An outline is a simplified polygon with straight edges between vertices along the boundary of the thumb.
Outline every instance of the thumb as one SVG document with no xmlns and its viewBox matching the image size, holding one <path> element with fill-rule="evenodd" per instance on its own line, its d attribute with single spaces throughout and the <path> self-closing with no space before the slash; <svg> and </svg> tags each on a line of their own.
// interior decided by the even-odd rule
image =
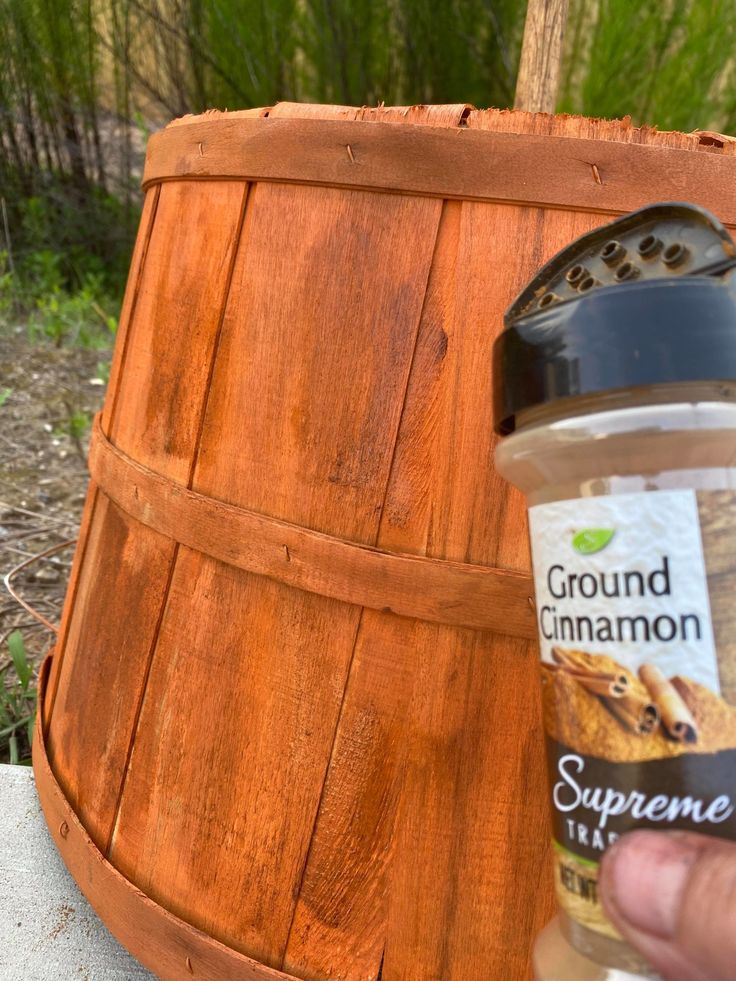
<svg viewBox="0 0 736 981">
<path fill-rule="evenodd" d="M 690 833 L 637 831 L 625 836 L 607 851 L 601 866 L 599 883 L 604 909 L 625 939 L 668 981 L 732 981 L 736 975 L 736 844 Z"/>
</svg>

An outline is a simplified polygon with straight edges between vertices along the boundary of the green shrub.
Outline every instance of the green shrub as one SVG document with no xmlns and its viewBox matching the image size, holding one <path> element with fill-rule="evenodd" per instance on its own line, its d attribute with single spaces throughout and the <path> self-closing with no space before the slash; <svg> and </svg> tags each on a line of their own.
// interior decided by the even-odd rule
<svg viewBox="0 0 736 981">
<path fill-rule="evenodd" d="M 35 297 L 35 309 L 30 313 L 28 328 L 30 339 L 48 338 L 57 347 L 64 345 L 77 345 L 87 348 L 106 348 L 111 346 L 118 320 L 104 307 L 112 302 L 102 293 L 100 277 L 90 276 L 76 293 L 70 293 L 60 288 L 32 291 L 29 295 Z"/>
<path fill-rule="evenodd" d="M 18 253 L 16 265 L 27 268 L 26 278 L 40 276 L 52 281 L 49 285 L 62 287 L 72 292 L 84 287 L 91 276 L 99 278 L 102 288 L 118 296 L 124 287 L 138 212 L 128 215 L 122 203 L 113 196 L 90 184 L 82 193 L 68 181 L 46 175 L 32 196 L 18 200 L 10 216 L 16 220 L 16 234 L 14 244 Z"/>
<path fill-rule="evenodd" d="M 57 347 L 75 345 L 87 348 L 105 349 L 112 346 L 117 324 L 115 313 L 119 301 L 106 291 L 102 274 L 88 272 L 79 287 L 73 290 L 66 286 L 62 270 L 63 256 L 48 250 L 39 250 L 28 254 L 13 274 L 8 270 L 7 257 L 0 253 L 0 326 L 23 321 L 27 324 L 29 338 L 33 341 L 49 341 Z"/>
<path fill-rule="evenodd" d="M 123 235 L 118 242 L 110 231 L 121 219 L 119 204 L 110 196 L 93 192 L 91 202 L 79 209 L 73 208 L 69 197 L 54 193 L 47 197 L 34 196 L 16 201 L 13 212 L 17 231 L 13 244 L 13 263 L 7 251 L 0 251 L 0 326 L 24 322 L 33 341 L 46 340 L 57 346 L 72 345 L 93 348 L 111 347 L 117 324 L 116 318 L 133 240 Z"/>
</svg>

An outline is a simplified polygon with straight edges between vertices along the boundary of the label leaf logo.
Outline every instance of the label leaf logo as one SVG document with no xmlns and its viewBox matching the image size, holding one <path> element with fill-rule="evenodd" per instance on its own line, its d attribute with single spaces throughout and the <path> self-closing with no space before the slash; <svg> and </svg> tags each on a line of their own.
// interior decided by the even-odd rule
<svg viewBox="0 0 736 981">
<path fill-rule="evenodd" d="M 615 529 L 594 528 L 582 529 L 572 538 L 572 545 L 577 552 L 583 555 L 593 554 L 600 551 L 608 545 L 615 533 Z"/>
</svg>

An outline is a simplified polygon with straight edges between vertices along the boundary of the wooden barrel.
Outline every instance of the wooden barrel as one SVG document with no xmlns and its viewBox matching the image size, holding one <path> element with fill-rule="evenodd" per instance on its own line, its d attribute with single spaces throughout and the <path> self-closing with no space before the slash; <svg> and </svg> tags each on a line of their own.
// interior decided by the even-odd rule
<svg viewBox="0 0 736 981">
<path fill-rule="evenodd" d="M 344 979 L 348 981 L 480 981 L 529 977 L 529 944 L 553 911 L 546 792 L 524 503 L 493 471 L 491 347 L 508 301 L 539 265 L 568 241 L 612 216 L 657 199 L 689 199 L 736 223 L 736 167 L 731 142 L 712 134 L 685 136 L 632 128 L 631 124 L 469 109 L 465 106 L 365 109 L 281 104 L 272 109 L 183 119 L 151 139 L 144 179 L 145 203 L 124 303 L 107 400 L 92 437 L 90 489 L 58 643 L 46 665 L 34 757 L 39 790 L 50 828 L 69 867 L 112 931 L 163 979 Z"/>
</svg>

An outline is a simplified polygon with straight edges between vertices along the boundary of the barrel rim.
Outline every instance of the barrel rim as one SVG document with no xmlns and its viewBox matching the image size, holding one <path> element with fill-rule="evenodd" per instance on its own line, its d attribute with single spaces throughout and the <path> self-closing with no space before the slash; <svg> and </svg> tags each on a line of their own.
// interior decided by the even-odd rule
<svg viewBox="0 0 736 981">
<path fill-rule="evenodd" d="M 689 200 L 719 215 L 725 224 L 736 225 L 736 156 L 699 149 L 567 136 L 529 135 L 484 130 L 466 126 L 448 127 L 395 122 L 287 117 L 217 116 L 166 128 L 150 138 L 143 177 L 144 190 L 164 181 L 264 181 L 470 201 L 504 203 L 616 215 L 644 206 L 654 197 Z"/>
</svg>

